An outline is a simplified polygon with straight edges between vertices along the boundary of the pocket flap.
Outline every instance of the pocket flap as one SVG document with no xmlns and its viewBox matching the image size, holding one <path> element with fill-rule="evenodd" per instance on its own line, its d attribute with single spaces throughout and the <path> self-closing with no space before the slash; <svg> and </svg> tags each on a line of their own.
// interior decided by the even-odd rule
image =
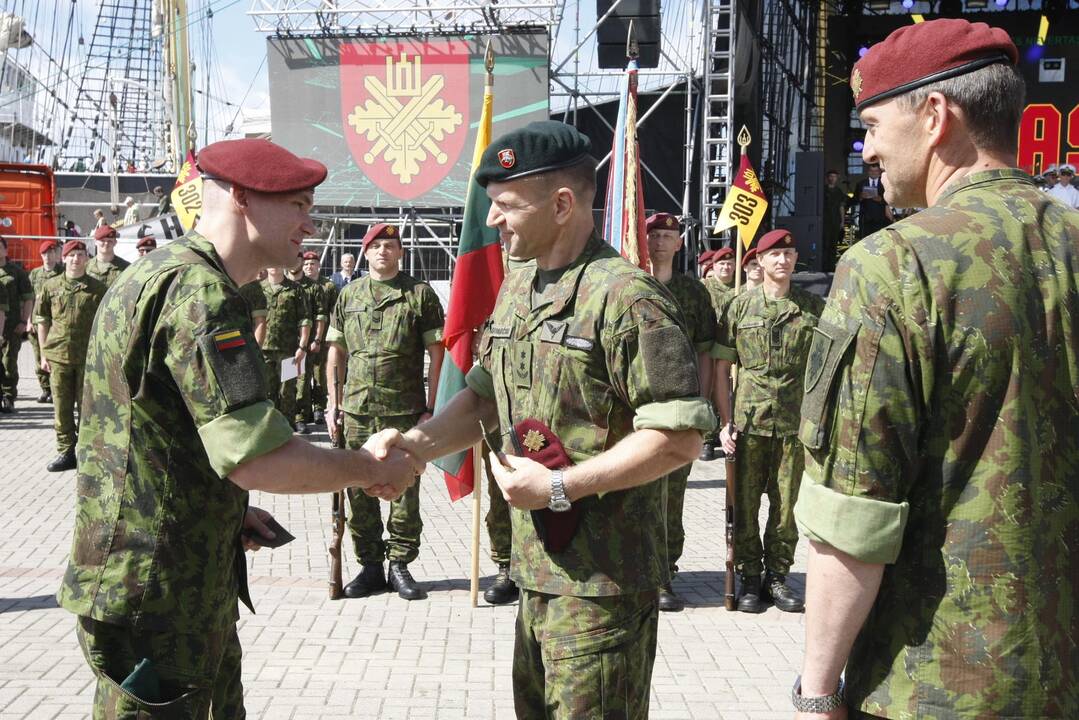
<svg viewBox="0 0 1079 720">
<path fill-rule="evenodd" d="M 812 450 L 820 449 L 824 443 L 827 427 L 824 414 L 840 362 L 855 338 L 860 326 L 857 321 L 848 321 L 846 327 L 840 327 L 822 319 L 813 330 L 813 336 L 807 359 L 804 380 L 804 395 L 801 410 L 799 438 L 806 447 Z"/>
</svg>

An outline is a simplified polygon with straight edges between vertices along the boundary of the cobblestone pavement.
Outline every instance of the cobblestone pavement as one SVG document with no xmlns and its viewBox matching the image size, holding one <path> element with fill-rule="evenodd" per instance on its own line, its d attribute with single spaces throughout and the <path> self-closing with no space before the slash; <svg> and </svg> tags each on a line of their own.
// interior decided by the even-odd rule
<svg viewBox="0 0 1079 720">
<path fill-rule="evenodd" d="M 513 718 L 510 674 L 515 606 L 470 608 L 469 591 L 471 501 L 450 502 L 440 476 L 430 471 L 421 481 L 424 525 L 420 558 L 409 567 L 429 592 L 428 600 L 409 603 L 389 593 L 361 600 L 328 600 L 329 497 L 253 494 L 252 504 L 267 508 L 298 540 L 282 549 L 249 555 L 249 574 L 257 615 L 242 608 L 239 632 L 244 649 L 244 684 L 250 717 L 289 720 L 348 717 L 398 719 Z M 18 413 L 0 418 L 0 719 L 86 718 L 91 701 L 93 682 L 76 643 L 72 616 L 56 607 L 54 596 L 65 566 L 73 522 L 73 473 L 49 474 L 44 467 L 55 454 L 50 405 L 36 405 L 29 346 L 24 346 Z M 686 551 L 675 587 L 689 605 L 683 613 L 661 614 L 650 717 L 657 719 L 790 718 L 789 692 L 801 660 L 804 616 L 780 613 L 773 608 L 758 616 L 727 612 L 723 607 L 723 463 L 695 463 L 686 501 Z M 481 590 L 490 582 L 496 568 L 487 555 L 487 537 L 481 537 Z M 804 580 L 806 542 L 800 544 L 791 581 L 801 591 Z M 346 548 L 346 581 L 359 569 Z"/>
</svg>

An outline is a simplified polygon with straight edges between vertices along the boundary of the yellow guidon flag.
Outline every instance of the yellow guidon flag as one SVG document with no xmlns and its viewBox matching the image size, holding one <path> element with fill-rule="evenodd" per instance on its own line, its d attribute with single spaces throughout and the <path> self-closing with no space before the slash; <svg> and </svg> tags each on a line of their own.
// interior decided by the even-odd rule
<svg viewBox="0 0 1079 720">
<path fill-rule="evenodd" d="M 743 153 L 737 174 L 719 214 L 713 235 L 731 227 L 737 227 L 739 235 L 746 249 L 750 246 L 757 230 L 766 213 L 768 202 L 762 190 L 758 177 L 747 156 Z"/>
<path fill-rule="evenodd" d="M 171 194 L 172 206 L 185 232 L 189 230 L 196 225 L 201 213 L 202 199 L 203 179 L 197 166 L 195 156 L 192 151 L 188 151 L 187 155 L 178 175 L 175 186 Z"/>
</svg>

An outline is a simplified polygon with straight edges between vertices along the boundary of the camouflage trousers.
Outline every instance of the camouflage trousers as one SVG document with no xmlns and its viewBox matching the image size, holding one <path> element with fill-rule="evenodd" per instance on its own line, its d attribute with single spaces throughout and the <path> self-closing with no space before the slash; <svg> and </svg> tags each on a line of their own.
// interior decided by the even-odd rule
<svg viewBox="0 0 1079 720">
<path fill-rule="evenodd" d="M 58 452 L 62 454 L 75 447 L 78 429 L 75 417 L 75 406 L 81 402 L 85 364 L 51 362 L 50 384 L 54 409 L 54 428 L 56 436 Z"/>
<path fill-rule="evenodd" d="M 309 423 L 313 422 L 312 386 L 315 373 L 314 365 L 319 355 L 310 353 L 306 356 L 304 374 L 297 379 L 296 396 L 295 421 Z"/>
<path fill-rule="evenodd" d="M 293 357 L 295 353 L 263 350 L 263 355 L 266 365 L 269 393 L 268 397 L 278 410 L 291 422 L 294 418 L 296 403 L 296 395 L 297 377 L 282 383 L 280 379 L 281 375 L 281 364 L 284 359 Z"/>
<path fill-rule="evenodd" d="M 13 332 L 7 333 L 6 340 L 0 359 L 3 366 L 3 377 L 0 383 L 0 391 L 4 396 L 14 400 L 17 396 L 18 380 L 19 380 L 18 359 L 22 344 L 22 334 Z"/>
<path fill-rule="evenodd" d="M 683 515 L 684 501 L 692 464 L 689 464 L 668 474 L 665 479 L 667 485 L 666 492 L 666 516 L 667 552 L 669 568 L 672 576 L 677 572 L 677 562 L 683 553 L 685 538 Z"/>
<path fill-rule="evenodd" d="M 40 346 L 37 338 L 36 327 L 30 332 L 29 340 L 32 347 L 35 361 L 36 374 L 40 388 L 43 393 L 51 393 L 49 373 L 41 369 L 41 357 Z"/>
<path fill-rule="evenodd" d="M 327 399 L 326 351 L 324 346 L 317 356 L 317 361 L 315 364 L 313 381 L 312 386 L 312 401 L 313 409 L 321 411 L 325 410 Z"/>
<path fill-rule="evenodd" d="M 506 565 L 510 563 L 511 545 L 511 522 L 508 504 L 495 480 L 491 470 L 489 450 L 484 445 L 483 454 L 483 460 L 488 487 L 489 507 L 485 520 L 490 542 L 490 557 L 493 562 L 499 565 Z"/>
<path fill-rule="evenodd" d="M 764 569 L 786 575 L 792 563 L 798 538 L 794 512 L 804 466 L 804 449 L 797 436 L 779 437 L 761 436 L 741 433 L 737 442 L 737 480 L 735 488 L 735 564 L 741 574 L 760 574 Z M 767 493 L 770 507 L 762 546 L 758 518 L 762 493 Z"/>
<path fill-rule="evenodd" d="M 657 645 L 658 608 L 656 591 L 635 595 L 600 597 L 555 596 L 522 588 L 517 619 L 512 675 L 515 711 L 519 720 L 644 720 L 648 717 L 650 685 Z"/>
<path fill-rule="evenodd" d="M 96 676 L 96 686 L 92 718 L 96 720 L 241 720 L 246 717 L 241 678 L 241 647 L 234 625 L 217 632 L 190 634 L 155 631 L 137 633 L 124 626 L 107 624 L 85 617 L 79 617 L 76 633 L 85 658 Z M 160 681 L 159 702 L 147 702 L 120 685 L 139 662 L 148 657 Z"/>
<path fill-rule="evenodd" d="M 419 486 L 418 481 L 390 505 L 389 518 L 385 525 L 389 535 L 387 540 L 383 539 L 383 524 L 379 499 L 368 496 L 358 489 L 349 489 L 349 496 L 351 513 L 347 522 L 352 539 L 356 558 L 363 564 L 377 564 L 387 559 L 394 562 L 411 563 L 418 555 L 423 524 L 419 504 Z M 345 412 L 344 429 L 346 447 L 357 450 L 372 435 L 384 429 L 394 428 L 403 432 L 411 428 L 418 422 L 420 414 L 391 416 L 361 416 Z"/>
</svg>

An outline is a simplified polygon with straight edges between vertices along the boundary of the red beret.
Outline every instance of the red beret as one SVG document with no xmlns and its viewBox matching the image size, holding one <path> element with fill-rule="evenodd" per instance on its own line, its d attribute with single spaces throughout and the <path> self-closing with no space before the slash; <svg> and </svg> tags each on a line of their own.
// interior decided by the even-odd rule
<svg viewBox="0 0 1079 720">
<path fill-rule="evenodd" d="M 747 265 L 747 264 L 751 259 L 755 259 L 758 253 L 758 247 L 751 247 L 743 256 L 741 266 L 744 269 Z"/>
<path fill-rule="evenodd" d="M 645 225 L 646 233 L 654 229 L 680 231 L 680 221 L 674 216 L 667 213 L 658 213 L 648 217 L 645 221 Z"/>
<path fill-rule="evenodd" d="M 302 254 L 303 260 L 318 260 L 319 258 L 318 254 L 313 251 L 307 251 Z"/>
<path fill-rule="evenodd" d="M 733 258 L 735 255 L 735 251 L 729 247 L 725 247 L 715 250 L 711 261 L 716 262 L 729 258 Z"/>
<path fill-rule="evenodd" d="M 82 240 L 76 239 L 67 241 L 63 246 L 62 251 L 62 257 L 66 257 L 71 252 L 77 250 L 86 250 L 86 245 Z"/>
<path fill-rule="evenodd" d="M 850 83 L 858 112 L 877 102 L 903 94 L 922 86 L 968 73 L 994 63 L 1008 63 L 1014 65 L 1018 62 L 1018 51 L 1007 32 L 980 22 L 974 23 L 961 19 L 937 19 L 931 21 L 903 26 L 893 32 L 883 41 L 872 46 L 853 68 Z"/>
<path fill-rule="evenodd" d="M 58 242 L 55 240 L 43 240 L 39 245 L 38 252 L 42 255 L 55 248 L 58 247 Z"/>
<path fill-rule="evenodd" d="M 103 225 L 97 228 L 94 233 L 94 240 L 100 240 L 109 237 L 117 237 L 118 233 L 116 229 L 108 225 Z"/>
<path fill-rule="evenodd" d="M 363 238 L 362 245 L 362 252 L 366 252 L 367 248 L 374 240 L 382 238 L 400 239 L 400 233 L 397 227 L 388 223 L 381 223 L 371 227 Z"/>
<path fill-rule="evenodd" d="M 260 192 L 269 193 L 293 192 L 313 188 L 323 182 L 327 174 L 327 169 L 321 162 L 311 159 L 300 158 L 282 147 L 264 139 L 246 139 L 221 141 L 208 146 L 199 151 L 196 162 L 201 173 L 208 178 L 220 180 Z"/>
<path fill-rule="evenodd" d="M 697 260 L 698 265 L 702 265 L 711 264 L 714 254 L 714 250 L 706 250 L 701 252 Z"/>
<path fill-rule="evenodd" d="M 157 246 L 156 239 L 151 235 L 147 235 L 140 239 L 136 244 L 136 249 L 140 249 L 146 247 L 156 248 Z"/>
<path fill-rule="evenodd" d="M 760 238 L 757 244 L 757 254 L 762 255 L 769 250 L 774 249 L 794 248 L 794 238 L 788 230 L 782 229 L 778 229 L 769 232 Z"/>
</svg>

